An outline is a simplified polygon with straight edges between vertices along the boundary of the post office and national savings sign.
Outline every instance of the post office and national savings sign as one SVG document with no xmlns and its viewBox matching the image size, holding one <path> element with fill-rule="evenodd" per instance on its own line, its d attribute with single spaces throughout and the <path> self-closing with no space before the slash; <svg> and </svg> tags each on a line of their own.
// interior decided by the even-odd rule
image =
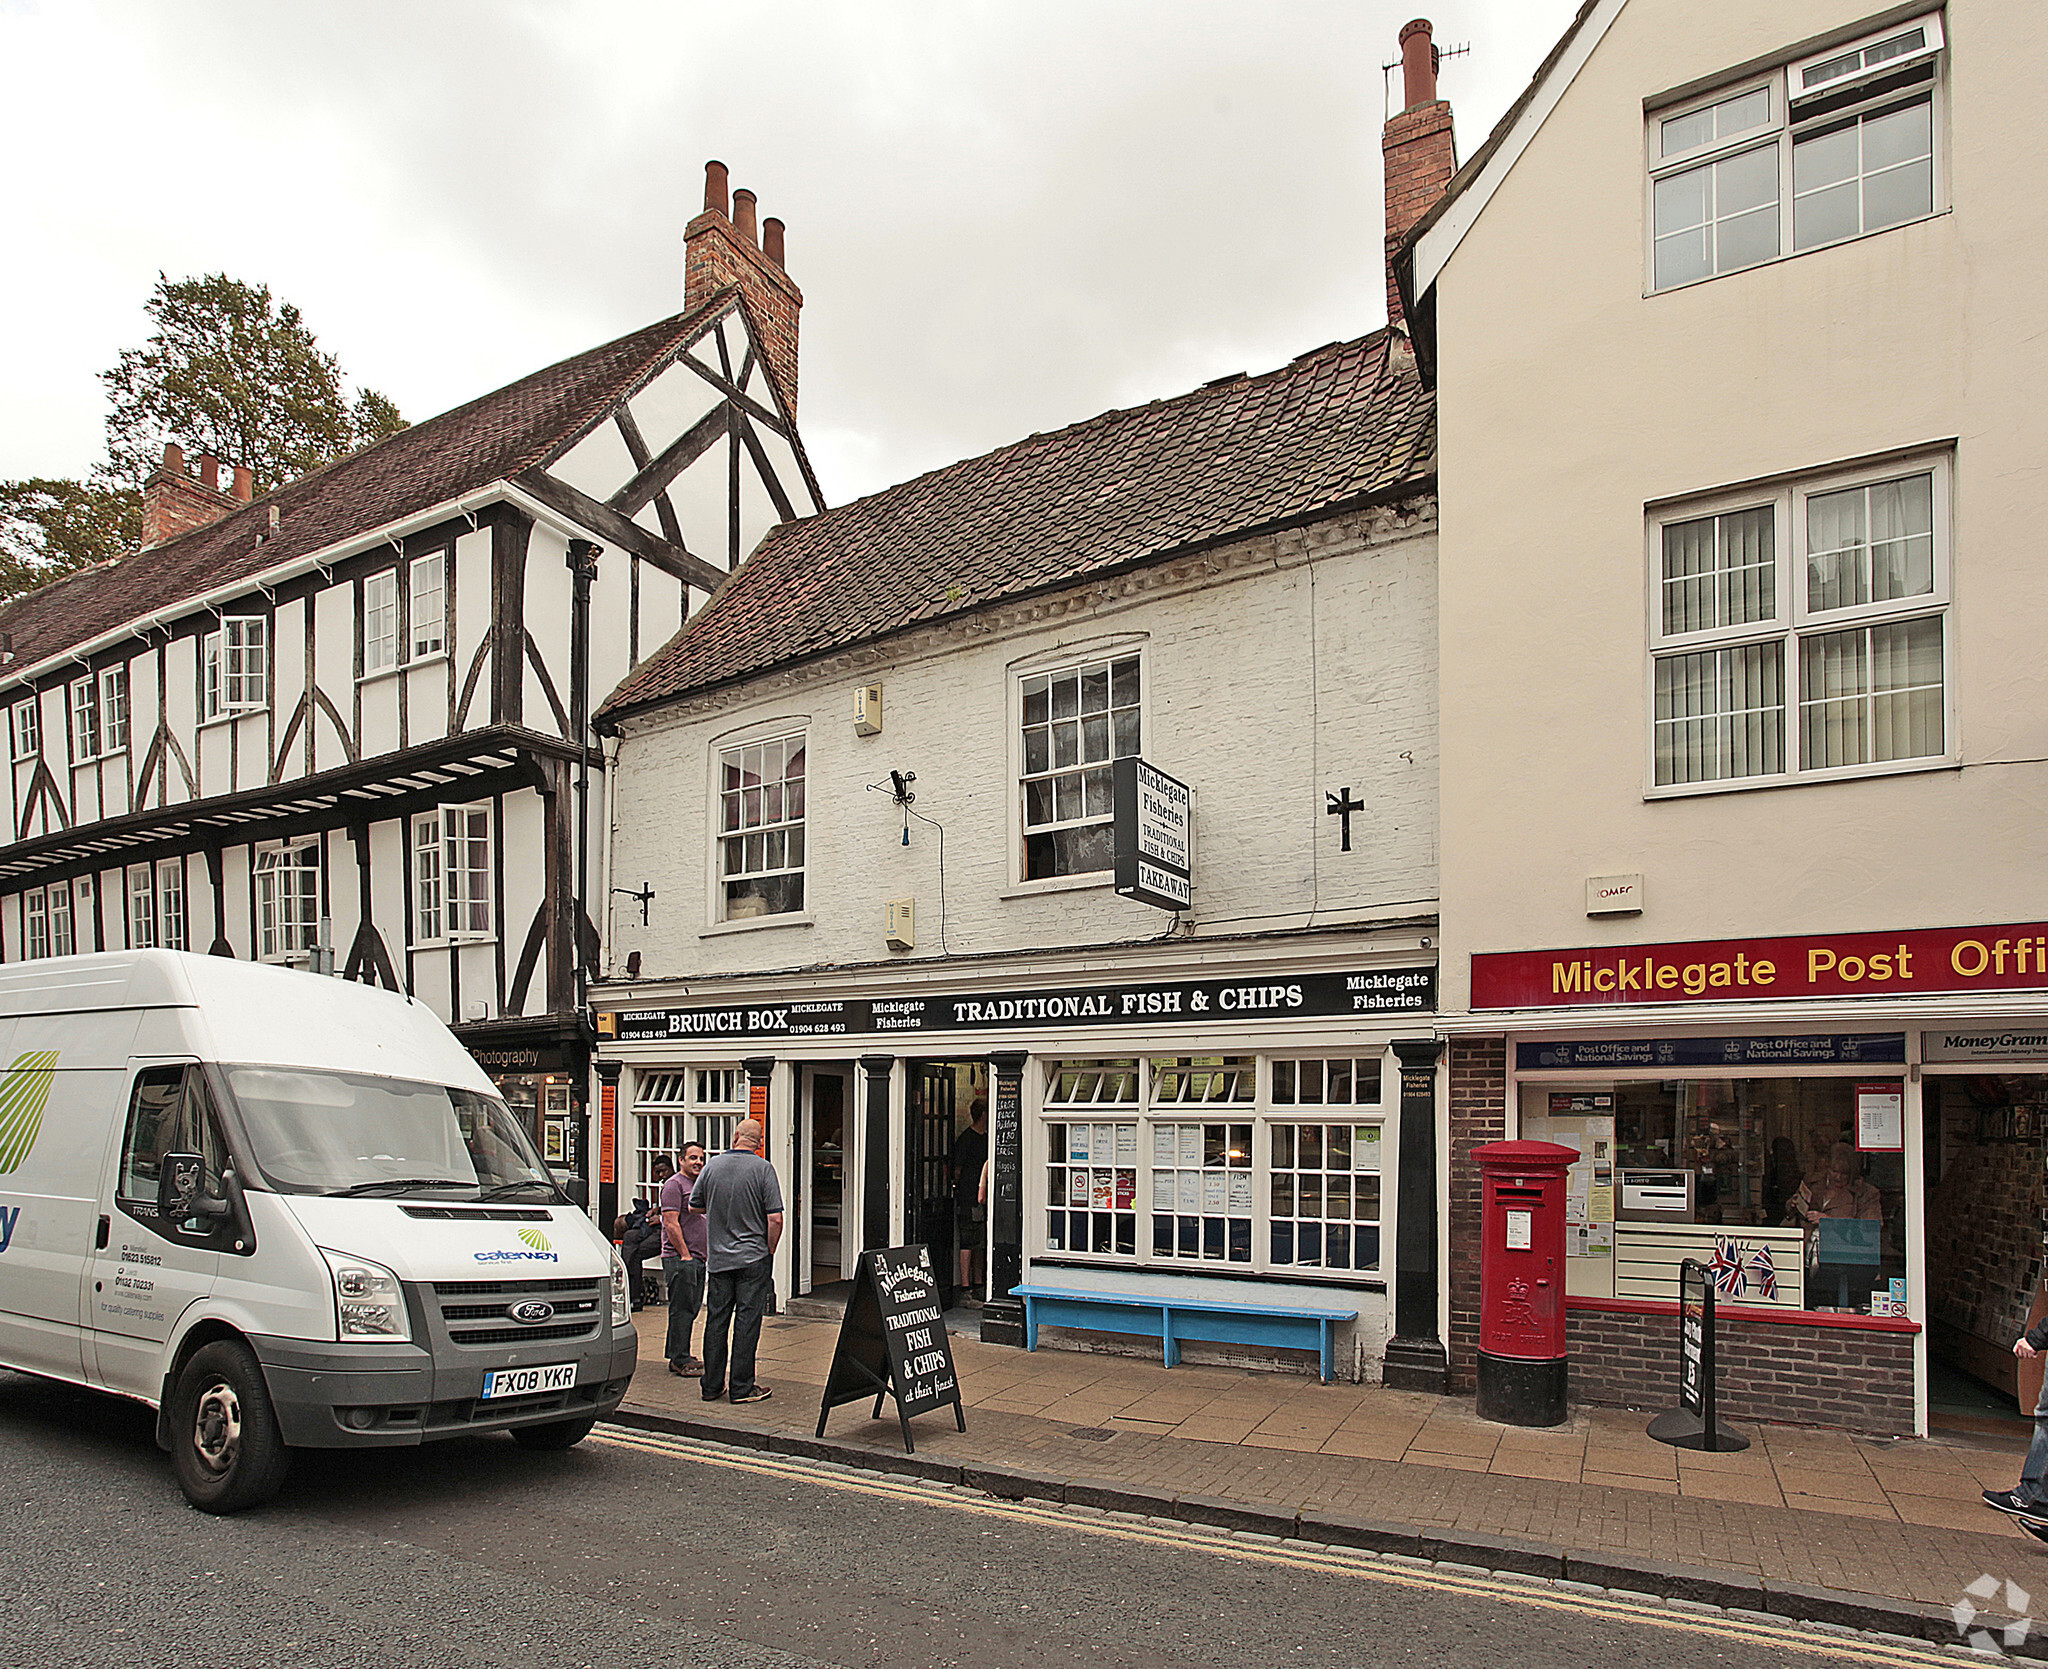
<svg viewBox="0 0 2048 1669">
<path fill-rule="evenodd" d="M 1472 955 L 1472 1008 L 1517 1009 L 1941 994 L 1965 992 L 2048 989 L 2048 922 L 1811 936 L 1586 947 Z"/>
</svg>

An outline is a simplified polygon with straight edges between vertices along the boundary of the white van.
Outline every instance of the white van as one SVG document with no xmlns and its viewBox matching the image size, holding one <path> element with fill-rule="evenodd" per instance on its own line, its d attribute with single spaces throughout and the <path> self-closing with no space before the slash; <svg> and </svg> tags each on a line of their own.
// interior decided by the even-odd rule
<svg viewBox="0 0 2048 1669">
<path fill-rule="evenodd" d="M 282 1482 L 291 1449 L 413 1445 L 465 1433 L 505 1430 L 528 1449 L 566 1449 L 620 1404 L 637 1359 L 626 1274 L 612 1246 L 564 1196 L 488 1079 L 437 1018 L 414 1000 L 354 983 L 222 958 L 144 950 L 0 966 L 0 1366 L 120 1393 L 158 1409 L 157 1433 L 193 1506 L 224 1513 L 267 1500 Z"/>
</svg>

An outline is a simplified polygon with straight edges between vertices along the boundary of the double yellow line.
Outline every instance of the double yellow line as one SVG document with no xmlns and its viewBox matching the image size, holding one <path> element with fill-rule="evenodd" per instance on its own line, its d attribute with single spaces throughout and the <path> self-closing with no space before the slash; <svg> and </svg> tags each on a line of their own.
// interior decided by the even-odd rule
<svg viewBox="0 0 2048 1669">
<path fill-rule="evenodd" d="M 893 1475 L 851 1473 L 807 1460 L 687 1441 L 647 1431 L 608 1428 L 590 1441 L 836 1491 L 990 1517 L 1131 1544 L 1225 1558 L 1244 1563 L 1358 1579 L 1415 1591 L 1484 1599 L 1575 1616 L 1643 1626 L 1720 1641 L 1733 1640 L 1862 1665 L 1957 1666 L 1955 1651 L 1859 1636 L 1852 1640 L 1793 1623 L 1753 1621 L 1735 1613 L 1699 1614 L 1664 1609 L 1654 1604 L 1558 1589 L 1537 1582 L 1400 1565 L 1365 1552 L 1296 1543 L 1281 1547 L 1202 1527 L 1107 1519 L 1042 1502 L 993 1500 L 946 1485 Z"/>
</svg>

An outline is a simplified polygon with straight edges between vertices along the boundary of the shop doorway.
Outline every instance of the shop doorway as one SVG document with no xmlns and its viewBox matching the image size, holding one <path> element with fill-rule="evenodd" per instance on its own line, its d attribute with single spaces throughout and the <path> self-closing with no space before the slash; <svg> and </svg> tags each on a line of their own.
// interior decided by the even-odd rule
<svg viewBox="0 0 2048 1669">
<path fill-rule="evenodd" d="M 910 1062 L 906 1111 L 906 1194 L 911 1241 L 927 1245 L 940 1281 L 944 1308 L 953 1309 L 964 1296 L 977 1297 L 985 1277 L 985 1212 L 977 1200 L 982 1164 L 988 1152 L 986 1136 L 973 1130 L 977 1112 L 985 1124 L 988 1084 L 988 1063 L 980 1060 Z"/>
<path fill-rule="evenodd" d="M 799 1159 L 802 1170 L 799 1189 L 797 1291 L 804 1294 L 823 1294 L 850 1278 L 852 1262 L 860 1250 L 858 1227 L 847 1216 L 851 1145 L 850 1068 L 835 1066 L 810 1067 L 806 1072 Z"/>
<path fill-rule="evenodd" d="M 1927 1203 L 1929 1422 L 1963 1432 L 2013 1429 L 2030 1414 L 2040 1387 L 2041 1363 L 2020 1363 L 2012 1353 L 2014 1339 L 2048 1310 L 2044 1297 L 2040 1204 L 2048 1120 L 2048 1075 L 1978 1073 L 1950 1075 L 1928 1072 L 1923 1083 L 1923 1154 Z"/>
</svg>

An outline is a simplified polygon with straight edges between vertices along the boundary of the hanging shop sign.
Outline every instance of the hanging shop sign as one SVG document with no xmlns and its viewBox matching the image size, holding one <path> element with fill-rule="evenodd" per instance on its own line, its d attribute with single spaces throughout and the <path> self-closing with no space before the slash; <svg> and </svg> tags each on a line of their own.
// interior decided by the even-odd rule
<svg viewBox="0 0 2048 1669">
<path fill-rule="evenodd" d="M 1521 1071 L 1688 1067 L 1781 1067 L 1791 1065 L 1904 1064 L 1904 1033 L 1841 1035 L 1783 1035 L 1581 1040 L 1517 1044 L 1517 1065 Z"/>
<path fill-rule="evenodd" d="M 625 1011 L 600 1016 L 600 1033 L 628 1043 L 711 1037 L 740 1039 L 905 1033 L 918 1034 L 1031 1028 L 1056 1031 L 1115 1025 L 1150 1025 L 1428 1013 L 1435 1007 L 1435 968 L 1415 967 L 1343 973 L 1154 983 L 1112 983 L 1035 991 L 847 999 Z"/>
<path fill-rule="evenodd" d="M 1885 996 L 2048 988 L 2048 922 L 1806 937 L 1743 939 L 1480 954 L 1472 956 L 1472 1006 L 1476 1009 L 1535 1008 Z"/>
<path fill-rule="evenodd" d="M 1191 902 L 1192 862 L 1192 799 L 1190 787 L 1137 757 L 1126 757 L 1113 763 L 1113 822 L 1114 883 L 1117 894 L 1172 913 L 1186 910 Z"/>
</svg>

